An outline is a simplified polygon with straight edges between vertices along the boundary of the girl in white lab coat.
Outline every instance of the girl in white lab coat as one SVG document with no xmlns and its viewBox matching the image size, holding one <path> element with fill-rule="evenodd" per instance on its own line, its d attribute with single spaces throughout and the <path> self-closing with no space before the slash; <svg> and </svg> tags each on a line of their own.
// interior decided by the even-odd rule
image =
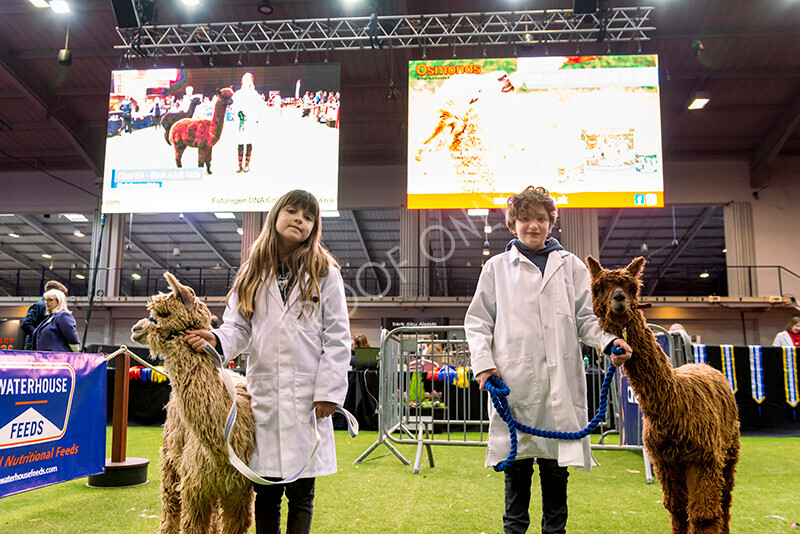
<svg viewBox="0 0 800 534">
<path fill-rule="evenodd" d="M 530 187 L 509 199 L 506 223 L 515 237 L 504 253 L 491 258 L 484 266 L 465 318 L 465 331 L 470 350 L 472 369 L 483 390 L 490 375 L 503 379 L 511 391 L 507 401 L 516 421 L 536 428 L 555 431 L 579 431 L 587 425 L 586 385 L 579 341 L 605 349 L 614 344 L 627 352 L 611 359 L 618 366 L 631 355 L 631 349 L 624 341 L 603 333 L 593 313 L 588 270 L 581 260 L 563 249 L 556 239 L 548 237 L 558 217 L 555 202 L 546 189 Z M 518 433 L 518 458 L 505 470 L 505 494 L 504 533 L 509 534 L 525 533 L 530 523 L 529 508 L 534 458 L 539 467 L 542 495 L 542 533 L 564 533 L 567 520 L 567 465 L 590 470 L 592 459 L 588 437 L 577 441 L 554 440 Z M 509 457 L 510 438 L 507 426 L 490 404 L 490 421 L 486 465 L 495 465 Z"/>
<path fill-rule="evenodd" d="M 336 473 L 336 459 L 331 415 L 345 400 L 350 356 L 350 334 L 343 282 L 337 263 L 322 246 L 318 202 L 312 194 L 295 189 L 280 198 L 269 213 L 264 229 L 253 245 L 249 259 L 242 265 L 229 295 L 221 327 L 212 331 L 188 330 L 187 341 L 196 350 L 201 351 L 206 342 L 221 351 L 227 361 L 249 350 L 246 378 L 256 424 L 256 449 L 249 466 L 262 477 L 280 479 L 296 473 L 310 453 L 314 443 L 313 426 L 310 414 L 314 410 L 321 438 L 319 447 L 300 479 L 288 484 L 256 485 L 255 520 L 257 534 L 279 533 L 281 499 L 285 489 L 289 505 L 287 534 L 309 533 L 312 519 L 315 477 Z"/>
</svg>

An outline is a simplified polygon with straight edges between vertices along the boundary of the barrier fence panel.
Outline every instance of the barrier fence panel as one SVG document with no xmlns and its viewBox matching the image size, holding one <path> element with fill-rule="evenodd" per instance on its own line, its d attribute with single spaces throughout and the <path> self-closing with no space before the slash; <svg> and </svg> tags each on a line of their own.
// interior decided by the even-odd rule
<svg viewBox="0 0 800 534">
<path fill-rule="evenodd" d="M 413 473 L 419 472 L 423 454 L 427 454 L 429 465 L 434 466 L 433 445 L 463 446 L 486 446 L 488 440 L 489 406 L 488 393 L 480 390 L 469 367 L 470 359 L 463 326 L 401 327 L 381 334 L 379 369 L 378 438 L 353 463 L 362 463 L 379 445 L 385 445 L 404 465 L 412 465 L 394 445 L 399 444 L 416 445 Z M 609 403 L 612 407 L 601 426 L 600 443 L 591 445 L 593 449 L 643 451 L 641 440 L 641 416 L 636 398 L 626 385 L 621 373 L 617 373 L 611 389 Z M 611 360 L 607 357 L 595 352 L 593 356 L 585 358 L 589 419 L 596 413 L 602 382 Z M 661 327 L 650 325 L 654 332 L 664 333 L 664 349 L 674 363 L 673 337 Z M 619 434 L 625 423 L 626 440 L 618 444 L 604 443 L 609 434 Z M 645 455 L 645 470 L 648 483 L 653 481 L 649 461 Z"/>
</svg>

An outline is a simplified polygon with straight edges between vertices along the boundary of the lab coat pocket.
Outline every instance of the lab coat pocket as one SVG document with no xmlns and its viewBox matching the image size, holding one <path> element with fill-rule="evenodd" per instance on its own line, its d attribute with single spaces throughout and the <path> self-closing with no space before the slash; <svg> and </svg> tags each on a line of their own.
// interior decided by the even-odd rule
<svg viewBox="0 0 800 534">
<path fill-rule="evenodd" d="M 322 328 L 320 302 L 318 296 L 315 295 L 311 301 L 299 301 L 294 304 L 291 312 L 296 319 L 298 329 L 306 332 L 319 334 Z"/>
<path fill-rule="evenodd" d="M 277 398 L 275 390 L 275 383 L 271 376 L 267 374 L 256 374 L 247 376 L 247 387 L 251 397 L 251 404 L 255 421 L 257 423 L 266 423 L 273 415 L 277 407 Z"/>
<path fill-rule="evenodd" d="M 534 404 L 541 402 L 539 398 L 539 390 L 533 368 L 532 358 L 525 357 L 511 361 L 505 362 L 503 366 L 498 366 L 504 381 L 512 391 L 508 402 L 527 405 Z"/>
<path fill-rule="evenodd" d="M 574 360 L 580 358 L 580 347 L 578 343 L 578 334 L 577 327 L 572 314 L 556 313 L 556 335 L 559 349 L 564 358 Z"/>
<path fill-rule="evenodd" d="M 296 416 L 299 422 L 305 424 L 310 424 L 311 420 L 309 415 L 313 401 L 314 386 L 316 381 L 316 375 L 305 373 L 297 373 L 295 384 L 295 408 Z"/>
</svg>

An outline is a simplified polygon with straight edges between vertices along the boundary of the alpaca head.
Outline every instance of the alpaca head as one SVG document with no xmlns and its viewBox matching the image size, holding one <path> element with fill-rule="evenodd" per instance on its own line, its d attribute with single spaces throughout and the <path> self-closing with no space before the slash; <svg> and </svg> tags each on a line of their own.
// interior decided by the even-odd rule
<svg viewBox="0 0 800 534">
<path fill-rule="evenodd" d="M 620 335 L 622 328 L 630 322 L 638 312 L 639 303 L 638 299 L 641 286 L 640 278 L 645 262 L 644 257 L 637 257 L 625 268 L 613 270 L 604 269 L 598 261 L 589 255 L 587 260 L 592 282 L 592 290 L 594 314 L 598 317 L 601 327 L 607 332 Z"/>
<path fill-rule="evenodd" d="M 150 316 L 141 320 L 132 329 L 132 340 L 138 343 L 149 345 L 155 352 L 162 354 L 161 348 L 164 343 L 183 333 L 187 329 L 209 329 L 211 314 L 206 305 L 195 297 L 195 293 L 190 287 L 182 285 L 171 273 L 165 271 L 164 275 L 172 291 L 168 294 L 160 293 L 154 296 L 147 306 Z"/>
<path fill-rule="evenodd" d="M 234 91 L 230 88 L 224 88 L 219 91 L 218 96 L 218 104 L 221 103 L 225 106 L 231 105 L 233 101 L 233 97 Z"/>
</svg>

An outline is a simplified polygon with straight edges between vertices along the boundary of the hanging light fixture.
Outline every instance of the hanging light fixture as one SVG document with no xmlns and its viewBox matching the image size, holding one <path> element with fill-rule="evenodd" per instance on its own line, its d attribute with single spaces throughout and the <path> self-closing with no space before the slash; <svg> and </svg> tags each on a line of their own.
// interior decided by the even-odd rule
<svg viewBox="0 0 800 534">
<path fill-rule="evenodd" d="M 483 250 L 482 254 L 485 256 L 489 256 L 490 254 L 490 244 L 488 240 L 485 240 L 483 246 Z"/>
<path fill-rule="evenodd" d="M 699 275 L 701 279 L 702 278 L 708 278 L 710 275 L 707 269 Z"/>
</svg>

